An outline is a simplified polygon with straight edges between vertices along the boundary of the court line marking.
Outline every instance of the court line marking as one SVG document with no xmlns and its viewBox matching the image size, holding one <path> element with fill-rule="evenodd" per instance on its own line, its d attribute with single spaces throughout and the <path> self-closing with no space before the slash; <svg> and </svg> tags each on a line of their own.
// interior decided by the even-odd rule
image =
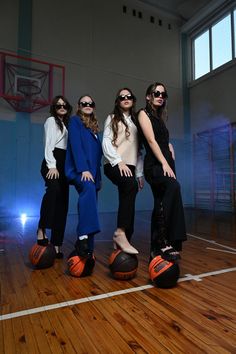
<svg viewBox="0 0 236 354">
<path fill-rule="evenodd" d="M 219 249 L 210 247 L 206 247 L 206 249 L 212 250 L 225 253 L 235 254 L 236 256 L 236 251 L 231 251 Z"/>
<path fill-rule="evenodd" d="M 0 317 L 0 321 L 6 320 L 33 314 L 56 309 L 64 307 L 68 307 L 79 304 L 89 302 L 96 301 L 107 298 L 121 295 L 145 290 L 150 289 L 156 286 L 148 284 L 142 286 L 126 289 L 115 291 L 97 295 L 86 297 L 79 299 L 48 305 L 43 306 L 11 313 L 2 315 Z M 179 279 L 178 282 L 190 281 L 193 280 L 198 281 L 202 281 L 201 277 L 202 278 L 222 274 L 230 272 L 236 271 L 236 267 L 228 268 L 200 274 L 199 275 L 185 274 L 185 276 Z"/>
<path fill-rule="evenodd" d="M 211 243 L 218 246 L 225 248 L 229 250 L 234 251 L 236 252 L 236 248 L 235 248 L 228 246 L 227 246 L 223 244 L 217 243 L 217 242 L 213 240 L 209 240 L 202 237 L 187 233 L 187 237 L 188 236 L 204 241 L 205 241 L 209 243 Z"/>
</svg>

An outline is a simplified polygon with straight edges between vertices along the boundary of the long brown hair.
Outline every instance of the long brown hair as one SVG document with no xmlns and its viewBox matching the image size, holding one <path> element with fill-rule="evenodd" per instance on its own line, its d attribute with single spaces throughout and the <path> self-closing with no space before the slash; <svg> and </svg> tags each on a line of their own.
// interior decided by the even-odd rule
<svg viewBox="0 0 236 354">
<path fill-rule="evenodd" d="M 155 82 L 148 87 L 146 91 L 146 110 L 151 113 L 157 116 L 163 120 L 165 122 L 166 122 L 168 118 L 167 107 L 167 100 L 165 99 L 162 106 L 157 108 L 156 110 L 153 108 L 150 102 L 147 98 L 147 96 L 151 96 L 152 94 L 155 90 L 157 86 L 162 86 L 167 94 L 167 90 L 164 84 L 159 82 Z"/>
<path fill-rule="evenodd" d="M 62 132 L 63 130 L 63 126 L 62 121 L 66 127 L 68 126 L 69 117 L 70 117 L 72 111 L 72 107 L 69 102 L 64 96 L 60 95 L 53 97 L 53 99 L 50 108 L 50 113 L 54 118 L 56 123 Z M 63 117 L 61 122 L 61 119 L 58 118 L 57 113 L 56 105 L 60 99 L 67 105 L 68 109 L 67 108 L 67 112 Z"/>
<path fill-rule="evenodd" d="M 85 115 L 82 111 L 80 107 L 80 103 L 84 97 L 88 97 L 90 98 L 92 102 L 94 102 L 93 98 L 90 95 L 86 94 L 84 95 L 82 95 L 78 100 L 78 109 L 76 113 L 78 115 L 79 115 L 85 127 L 91 129 L 95 134 L 99 132 L 99 127 L 97 118 L 95 113 L 93 109 L 93 113 L 89 115 Z"/>
<path fill-rule="evenodd" d="M 113 111 L 111 114 L 112 116 L 111 122 L 111 126 L 113 134 L 113 138 L 112 143 L 115 147 L 118 136 L 118 123 L 121 122 L 124 124 L 125 128 L 125 133 L 127 139 L 130 135 L 130 133 L 129 128 L 125 120 L 123 115 L 123 111 L 120 106 L 120 102 L 119 98 L 121 91 L 126 90 L 133 96 L 133 104 L 129 112 L 130 115 L 132 120 L 135 121 L 135 108 L 136 98 L 130 89 L 126 87 L 124 87 L 119 90 L 116 95 L 115 103 Z"/>
</svg>

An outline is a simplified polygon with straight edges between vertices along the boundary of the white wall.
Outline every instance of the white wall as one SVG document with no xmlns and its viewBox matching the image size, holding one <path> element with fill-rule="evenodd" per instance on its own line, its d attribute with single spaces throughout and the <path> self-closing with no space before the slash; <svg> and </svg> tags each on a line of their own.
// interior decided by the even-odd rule
<svg viewBox="0 0 236 354">
<path fill-rule="evenodd" d="M 216 74 L 205 79 L 195 85 L 190 89 L 191 105 L 191 124 L 193 133 L 200 132 L 205 130 L 214 128 L 236 121 L 235 96 L 236 88 L 235 84 L 236 72 L 236 66 L 234 62 L 234 65 L 228 65 L 222 70 L 220 69 Z"/>
<path fill-rule="evenodd" d="M 148 84 L 156 80 L 165 82 L 170 92 L 170 115 L 174 115 L 173 121 L 170 120 L 170 129 L 173 125 L 173 131 L 175 135 L 181 137 L 182 133 L 180 94 L 180 59 L 179 28 L 173 18 L 169 19 L 151 12 L 151 8 L 143 10 L 138 1 L 126 1 L 128 13 L 123 15 L 122 8 L 124 2 L 107 0 L 97 1 L 50 1 L 42 0 L 33 2 L 33 42 L 32 50 L 35 54 L 39 53 L 40 57 L 44 56 L 48 60 L 64 64 L 66 68 L 66 89 L 67 95 L 72 102 L 76 103 L 78 97 L 85 92 L 90 92 L 96 99 L 99 119 L 102 123 L 108 113 L 112 108 L 116 91 L 123 86 L 131 86 L 138 98 L 138 107 L 142 106 L 144 102 L 144 93 Z M 151 14 L 163 20 L 163 27 L 149 23 L 149 18 Z M 144 19 L 133 17 L 131 13 L 133 8 L 143 12 Z M 167 27 L 169 23 L 173 24 L 170 31 Z"/>
<path fill-rule="evenodd" d="M 17 50 L 18 30 L 18 0 L 9 0 L 5 1 L 1 1 L 0 18 L 0 50 L 5 49 L 7 49 L 15 51 Z"/>
</svg>

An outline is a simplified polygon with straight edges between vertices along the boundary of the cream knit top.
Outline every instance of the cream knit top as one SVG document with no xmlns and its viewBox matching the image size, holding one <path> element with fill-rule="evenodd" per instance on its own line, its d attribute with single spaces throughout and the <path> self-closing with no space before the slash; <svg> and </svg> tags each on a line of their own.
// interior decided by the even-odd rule
<svg viewBox="0 0 236 354">
<path fill-rule="evenodd" d="M 130 134 L 127 138 L 125 132 L 125 125 L 121 122 L 118 123 L 118 136 L 116 142 L 116 146 L 112 144 L 113 137 L 113 133 L 111 123 L 112 116 L 110 114 L 107 118 L 104 125 L 104 129 L 102 145 L 103 151 L 105 157 L 104 164 L 110 163 L 112 167 L 113 167 L 122 161 L 126 164 L 136 166 L 136 177 L 141 177 L 143 174 L 143 164 L 142 155 L 138 151 L 138 133 L 136 125 L 132 122 L 131 116 L 126 116 L 124 113 L 124 118 L 128 126 Z"/>
</svg>

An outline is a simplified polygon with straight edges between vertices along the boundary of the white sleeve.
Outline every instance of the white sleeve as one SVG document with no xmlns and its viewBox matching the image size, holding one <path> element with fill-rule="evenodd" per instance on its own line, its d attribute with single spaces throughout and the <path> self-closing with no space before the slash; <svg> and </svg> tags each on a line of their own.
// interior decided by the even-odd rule
<svg viewBox="0 0 236 354">
<path fill-rule="evenodd" d="M 140 150 L 138 153 L 137 164 L 136 162 L 135 173 L 136 177 L 138 178 L 143 176 L 143 158 L 142 153 Z"/>
<path fill-rule="evenodd" d="M 109 115 L 106 120 L 104 126 L 103 138 L 102 143 L 103 152 L 105 157 L 113 167 L 123 160 L 121 158 L 121 157 L 117 152 L 117 151 L 116 147 L 112 144 L 113 136 L 113 132 L 111 126 L 111 116 Z"/>
<path fill-rule="evenodd" d="M 56 168 L 56 161 L 53 155 L 53 151 L 55 147 L 56 141 L 56 123 L 54 117 L 49 117 L 46 121 L 44 125 L 44 132 L 45 146 L 44 153 L 47 166 L 49 169 L 52 168 Z"/>
</svg>

